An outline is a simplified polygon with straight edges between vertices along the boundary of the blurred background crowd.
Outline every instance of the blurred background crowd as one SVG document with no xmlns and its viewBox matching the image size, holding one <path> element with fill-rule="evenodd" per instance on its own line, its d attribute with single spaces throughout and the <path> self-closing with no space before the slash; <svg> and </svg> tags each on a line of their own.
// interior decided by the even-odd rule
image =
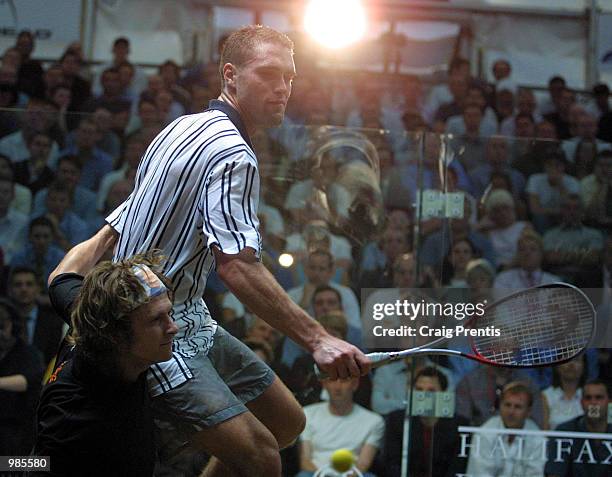
<svg viewBox="0 0 612 477">
<path fill-rule="evenodd" d="M 457 425 L 551 429 L 574 421 L 596 400 L 602 413 L 587 424 L 587 431 L 607 432 L 608 385 L 612 382 L 612 326 L 607 327 L 612 308 L 612 115 L 607 84 L 598 84 L 589 92 L 569 90 L 563 77 L 552 75 L 545 93 L 522 88 L 513 80 L 511 63 L 504 58 L 493 63 L 493 83 L 474 77 L 468 60 L 456 56 L 449 63 L 445 80 L 432 87 L 411 76 L 391 80 L 376 74 L 344 73 L 336 89 L 314 68 L 299 72 L 283 126 L 252 137 L 262 182 L 259 212 L 265 262 L 291 297 L 331 332 L 365 349 L 360 306 L 363 288 L 425 288 L 434 290 L 438 299 L 475 302 L 493 298 L 492 288 L 508 292 L 561 280 L 591 291 L 598 308 L 599 346 L 562 366 L 522 372 L 483 367 L 463 360 L 418 358 L 389 365 L 358 382 L 320 383 L 314 378 L 311 357 L 243 306 L 212 274 L 205 299 L 217 321 L 245 342 L 276 370 L 307 410 L 308 426 L 299 444 L 284 452 L 285 475 L 313 472 L 338 447 L 349 447 L 357 454 L 361 469 L 382 477 L 400 475 L 402 428 L 409 391 L 454 392 L 454 418 L 412 417 L 410 475 L 497 475 L 467 449 L 462 457 Z M 168 124 L 183 115 L 201 112 L 220 92 L 219 65 L 212 63 L 185 70 L 171 59 L 146 70 L 130 62 L 130 40 L 121 36 L 111 44 L 112 62 L 90 67 L 77 43 L 69 44 L 60 58 L 44 64 L 35 59 L 35 39 L 29 31 L 20 32 L 14 46 L 1 53 L 0 80 L 0 294 L 0 455 L 28 454 L 35 405 L 42 380 L 65 330 L 46 297 L 46 278 L 70 248 L 93 234 L 104 222 L 104 217 L 130 195 L 138 163 L 152 139 Z M 342 228 L 331 217 L 356 220 L 355 204 L 382 208 L 382 218 L 368 230 Z M 459 213 L 450 214 L 427 212 L 426 190 L 460 195 Z M 537 461 L 527 475 L 611 475 L 594 473 L 566 473 L 571 466 Z M 350 144 L 352 140 L 372 144 L 374 152 Z M 4 378 L 25 375 L 26 387 Z M 354 185 L 366 181 L 370 188 Z"/>
</svg>

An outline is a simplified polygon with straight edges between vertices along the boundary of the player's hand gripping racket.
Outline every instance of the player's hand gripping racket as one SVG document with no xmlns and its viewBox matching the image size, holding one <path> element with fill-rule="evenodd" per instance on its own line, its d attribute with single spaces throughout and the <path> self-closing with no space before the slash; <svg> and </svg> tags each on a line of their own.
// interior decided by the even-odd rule
<svg viewBox="0 0 612 477">
<path fill-rule="evenodd" d="M 570 360 L 582 352 L 589 343 L 594 332 L 595 320 L 595 310 L 592 303 L 582 291 L 571 285 L 563 283 L 555 283 L 548 285 L 542 285 L 511 294 L 487 306 L 482 316 L 475 316 L 464 324 L 464 328 L 479 330 L 492 326 L 499 331 L 499 336 L 472 336 L 468 337 L 472 350 L 468 353 L 447 349 L 431 348 L 448 339 L 444 337 L 418 347 L 395 352 L 375 352 L 366 355 L 372 363 L 373 369 L 408 356 L 427 354 L 436 354 L 465 357 L 486 364 L 506 367 L 529 368 L 559 364 Z M 315 366 L 315 372 L 321 380 L 328 376 Z"/>
</svg>

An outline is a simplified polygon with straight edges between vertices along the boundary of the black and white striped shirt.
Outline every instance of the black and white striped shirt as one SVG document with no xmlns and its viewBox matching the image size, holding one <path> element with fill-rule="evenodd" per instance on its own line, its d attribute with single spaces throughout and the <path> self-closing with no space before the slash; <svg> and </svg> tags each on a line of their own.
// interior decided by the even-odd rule
<svg viewBox="0 0 612 477">
<path fill-rule="evenodd" d="M 119 259 L 152 249 L 160 249 L 168 260 L 164 272 L 172 281 L 175 293 L 173 318 L 179 327 L 175 340 L 173 360 L 153 366 L 151 374 L 157 383 L 158 394 L 177 386 L 192 376 L 182 359 L 210 349 L 216 326 L 202 298 L 208 275 L 214 266 L 214 256 L 211 247 L 216 244 L 224 253 L 235 254 L 247 247 L 253 248 L 259 257 L 261 246 L 257 213 L 259 193 L 259 177 L 257 163 L 248 135 L 238 113 L 226 103 L 213 99 L 208 110 L 202 113 L 180 117 L 169 125 L 153 140 L 140 162 L 133 192 L 127 200 L 107 217 L 107 221 L 120 235 L 114 258 Z"/>
</svg>

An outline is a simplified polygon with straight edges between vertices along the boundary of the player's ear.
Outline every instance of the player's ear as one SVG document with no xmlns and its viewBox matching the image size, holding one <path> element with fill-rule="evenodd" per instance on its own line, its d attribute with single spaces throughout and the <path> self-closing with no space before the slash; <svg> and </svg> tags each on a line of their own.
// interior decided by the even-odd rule
<svg viewBox="0 0 612 477">
<path fill-rule="evenodd" d="M 231 88 L 235 88 L 236 72 L 236 68 L 233 64 L 229 63 L 225 63 L 223 67 L 223 75 L 224 83 L 227 87 Z"/>
</svg>

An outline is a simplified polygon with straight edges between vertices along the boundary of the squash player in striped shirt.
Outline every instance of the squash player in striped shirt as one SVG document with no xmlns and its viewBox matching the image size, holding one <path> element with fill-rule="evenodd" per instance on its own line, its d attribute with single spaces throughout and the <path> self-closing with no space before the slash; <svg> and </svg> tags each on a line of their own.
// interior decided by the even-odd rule
<svg viewBox="0 0 612 477">
<path fill-rule="evenodd" d="M 369 372 L 370 362 L 357 348 L 328 334 L 317 322 L 291 300 L 260 261 L 261 243 L 257 213 L 259 190 L 258 164 L 249 138 L 257 129 L 278 126 L 283 118 L 295 73 L 292 42 L 288 37 L 267 27 L 247 26 L 233 33 L 226 42 L 221 57 L 222 94 L 203 113 L 180 117 L 163 130 L 152 142 L 141 160 L 131 196 L 108 217 L 107 222 L 120 235 L 115 250 L 115 260 L 152 249 L 161 249 L 168 260 L 163 273 L 171 279 L 175 293 L 175 306 L 171 315 L 179 327 L 172 360 L 150 367 L 149 381 L 159 432 L 161 461 L 167 468 L 176 470 L 182 452 L 189 444 L 214 456 L 203 472 L 204 477 L 235 475 L 256 476 L 281 476 L 279 450 L 293 442 L 303 429 L 305 420 L 301 407 L 278 377 L 245 346 L 215 323 L 202 299 L 207 275 L 214 269 L 231 291 L 253 312 L 312 353 L 316 363 L 333 378 L 355 377 Z"/>
</svg>

